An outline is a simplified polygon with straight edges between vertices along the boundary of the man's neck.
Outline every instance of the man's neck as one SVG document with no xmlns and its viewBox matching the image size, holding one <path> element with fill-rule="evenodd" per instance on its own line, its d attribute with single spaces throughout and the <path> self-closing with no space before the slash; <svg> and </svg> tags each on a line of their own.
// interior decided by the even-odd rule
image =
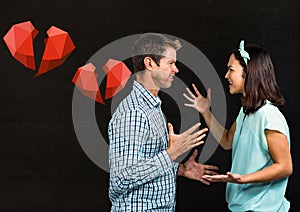
<svg viewBox="0 0 300 212">
<path fill-rule="evenodd" d="M 138 82 L 145 88 L 153 95 L 156 97 L 158 96 L 159 88 L 156 87 L 158 86 L 155 86 L 151 77 L 147 77 L 147 74 L 145 73 L 143 74 L 136 74 L 136 81 Z"/>
</svg>

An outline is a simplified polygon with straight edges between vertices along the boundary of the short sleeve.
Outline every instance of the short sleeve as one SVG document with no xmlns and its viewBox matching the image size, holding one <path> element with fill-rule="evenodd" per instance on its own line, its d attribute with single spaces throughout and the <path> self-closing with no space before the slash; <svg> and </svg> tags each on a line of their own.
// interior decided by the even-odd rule
<svg viewBox="0 0 300 212">
<path fill-rule="evenodd" d="M 265 125 L 264 129 L 267 130 L 272 130 L 277 131 L 285 135 L 289 138 L 289 129 L 286 120 L 283 115 L 278 109 L 278 108 L 272 105 L 268 105 L 264 111 L 263 111 L 265 115 Z"/>
</svg>

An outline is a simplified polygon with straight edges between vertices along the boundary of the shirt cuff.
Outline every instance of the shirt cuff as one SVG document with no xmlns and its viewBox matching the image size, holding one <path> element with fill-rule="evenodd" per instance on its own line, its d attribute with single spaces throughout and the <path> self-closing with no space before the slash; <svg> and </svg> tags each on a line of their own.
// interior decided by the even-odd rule
<svg viewBox="0 0 300 212">
<path fill-rule="evenodd" d="M 160 168 L 161 173 L 167 172 L 166 171 L 174 168 L 175 164 L 176 163 L 172 161 L 169 156 L 166 150 L 163 151 L 158 154 L 158 158 L 161 165 Z"/>
</svg>

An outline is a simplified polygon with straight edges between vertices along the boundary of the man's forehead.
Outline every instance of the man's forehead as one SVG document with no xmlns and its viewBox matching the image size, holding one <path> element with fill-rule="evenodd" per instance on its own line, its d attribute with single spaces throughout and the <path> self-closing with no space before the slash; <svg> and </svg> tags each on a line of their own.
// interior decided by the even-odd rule
<svg viewBox="0 0 300 212">
<path fill-rule="evenodd" d="M 162 56 L 168 59 L 175 60 L 176 60 L 176 51 L 175 49 L 171 47 L 167 47 L 165 51 L 162 55 L 164 55 Z"/>
</svg>

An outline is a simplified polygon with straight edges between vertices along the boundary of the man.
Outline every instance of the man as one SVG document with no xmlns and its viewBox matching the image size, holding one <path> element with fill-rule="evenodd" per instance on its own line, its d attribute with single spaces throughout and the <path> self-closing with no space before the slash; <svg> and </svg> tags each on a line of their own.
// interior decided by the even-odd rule
<svg viewBox="0 0 300 212">
<path fill-rule="evenodd" d="M 167 129 L 161 108 L 161 103 L 158 93 L 161 88 L 168 88 L 172 85 L 173 77 L 179 71 L 175 65 L 176 59 L 176 51 L 180 49 L 182 44 L 177 40 L 173 41 L 160 34 L 152 33 L 145 33 L 135 43 L 132 49 L 134 69 L 136 76 L 131 93 L 121 102 L 113 115 L 108 128 L 110 147 L 109 153 L 110 167 L 110 177 L 109 196 L 112 203 L 111 211 L 174 211 L 176 200 L 176 175 L 184 176 L 193 179 L 201 181 L 206 184 L 210 184 L 202 179 L 203 173 L 212 174 L 218 167 L 199 164 L 194 161 L 197 151 L 193 154 L 185 164 L 178 164 L 173 161 L 187 151 L 202 144 L 207 129 L 198 130 L 200 123 L 196 124 L 182 134 L 178 135 L 174 134 L 172 125 L 168 123 L 169 135 Z"/>
</svg>

